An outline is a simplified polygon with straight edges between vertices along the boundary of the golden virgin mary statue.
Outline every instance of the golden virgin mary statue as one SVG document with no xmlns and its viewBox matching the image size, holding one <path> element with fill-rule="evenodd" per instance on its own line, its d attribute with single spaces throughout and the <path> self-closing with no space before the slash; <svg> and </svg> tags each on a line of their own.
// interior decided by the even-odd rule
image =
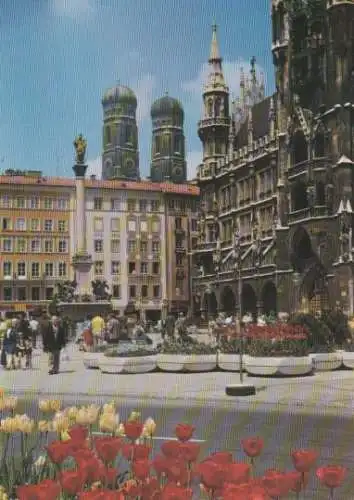
<svg viewBox="0 0 354 500">
<path fill-rule="evenodd" d="M 76 137 L 76 138 L 73 144 L 75 149 L 76 157 L 76 162 L 82 164 L 84 163 L 85 159 L 86 150 L 87 146 L 87 142 L 85 138 L 84 138 L 82 134 L 81 134 Z"/>
</svg>

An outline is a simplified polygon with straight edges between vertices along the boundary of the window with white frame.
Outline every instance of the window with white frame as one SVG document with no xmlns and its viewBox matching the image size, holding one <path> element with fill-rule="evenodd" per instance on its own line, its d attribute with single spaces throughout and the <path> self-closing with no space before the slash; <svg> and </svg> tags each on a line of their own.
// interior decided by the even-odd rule
<svg viewBox="0 0 354 500">
<path fill-rule="evenodd" d="M 29 205 L 31 209 L 38 209 L 40 206 L 39 198 L 37 197 L 31 197 L 29 201 Z"/>
<path fill-rule="evenodd" d="M 111 231 L 114 232 L 119 232 L 120 230 L 120 222 L 119 218 L 112 218 L 111 221 Z"/>
<path fill-rule="evenodd" d="M 31 231 L 40 231 L 40 220 L 38 219 L 31 219 Z"/>
<path fill-rule="evenodd" d="M 51 232 L 49 231 L 53 231 L 53 220 L 49 219 L 46 219 L 44 222 L 44 231 Z"/>
<path fill-rule="evenodd" d="M 22 209 L 25 208 L 25 198 L 23 197 L 19 197 L 17 198 L 16 199 L 16 208 Z"/>
<path fill-rule="evenodd" d="M 102 210 L 103 206 L 103 199 L 101 198 L 94 198 L 94 210 Z"/>
<path fill-rule="evenodd" d="M 128 231 L 131 232 L 136 232 L 136 221 L 132 219 L 128 221 Z"/>
<path fill-rule="evenodd" d="M 66 253 L 68 250 L 68 245 L 66 240 L 59 240 L 58 245 L 58 252 L 61 253 Z"/>
<path fill-rule="evenodd" d="M 49 277 L 53 277 L 54 275 L 54 263 L 50 262 L 51 263 L 45 263 L 45 276 Z"/>
<path fill-rule="evenodd" d="M 53 244 L 53 240 L 45 240 L 44 245 L 45 254 L 46 253 L 52 253 L 54 245 Z"/>
<path fill-rule="evenodd" d="M 22 238 L 21 239 L 17 239 L 16 246 L 16 251 L 19 253 L 25 253 L 27 249 L 26 248 L 26 240 Z"/>
<path fill-rule="evenodd" d="M 25 277 L 26 275 L 26 263 L 24 262 L 18 262 L 17 265 L 17 273 L 18 277 Z"/>
<path fill-rule="evenodd" d="M 53 199 L 51 198 L 45 197 L 44 200 L 44 209 L 53 209 Z"/>
<path fill-rule="evenodd" d="M 114 275 L 120 274 L 120 262 L 118 261 L 112 261 L 111 264 L 111 274 Z"/>
<path fill-rule="evenodd" d="M 111 253 L 119 253 L 120 251 L 120 240 L 116 239 L 112 239 L 114 240 L 111 240 Z"/>
<path fill-rule="evenodd" d="M 40 252 L 41 248 L 41 243 L 39 239 L 34 239 L 36 240 L 31 240 L 31 252 L 36 253 L 36 252 Z"/>
<path fill-rule="evenodd" d="M 63 277 L 67 276 L 67 264 L 64 262 L 60 262 L 59 261 L 58 270 L 59 277 Z"/>
<path fill-rule="evenodd" d="M 104 273 L 104 262 L 102 261 L 95 261 L 94 264 L 94 274 L 97 276 L 102 276 Z"/>
<path fill-rule="evenodd" d="M 10 199 L 8 195 L 3 195 L 1 198 L 1 207 L 4 208 L 10 208 L 11 206 Z"/>
<path fill-rule="evenodd" d="M 141 220 L 140 223 L 140 231 L 143 232 L 147 232 L 148 228 L 148 225 L 146 220 Z"/>
<path fill-rule="evenodd" d="M 8 261 L 4 261 L 6 262 L 3 262 L 3 276 L 8 278 L 12 276 L 12 262 Z"/>
<path fill-rule="evenodd" d="M 160 207 L 160 201 L 158 200 L 151 200 L 151 211 L 154 212 L 158 212 Z"/>
<path fill-rule="evenodd" d="M 152 232 L 157 233 L 161 232 L 160 231 L 160 222 L 158 220 L 154 220 L 153 222 L 152 220 Z"/>
<path fill-rule="evenodd" d="M 9 238 L 7 238 L 3 240 L 3 251 L 6 252 L 11 252 L 12 250 L 12 240 Z"/>
<path fill-rule="evenodd" d="M 15 230 L 20 231 L 25 231 L 26 227 L 25 220 L 24 218 L 17 218 L 15 224 Z"/>
<path fill-rule="evenodd" d="M 68 199 L 64 198 L 59 198 L 57 201 L 57 208 L 60 210 L 66 210 L 68 207 Z"/>
<path fill-rule="evenodd" d="M 38 262 L 32 262 L 31 267 L 31 272 L 32 278 L 39 278 L 40 276 L 40 263 Z"/>
<path fill-rule="evenodd" d="M 103 240 L 99 239 L 95 239 L 97 240 L 94 240 L 94 251 L 97 253 L 102 253 L 103 251 Z"/>
<path fill-rule="evenodd" d="M 63 220 L 59 220 L 58 223 L 58 231 L 61 232 L 65 232 L 67 229 L 67 221 Z"/>
<path fill-rule="evenodd" d="M 104 218 L 96 217 L 94 219 L 94 231 L 97 232 L 102 232 L 104 228 L 103 219 Z"/>
<path fill-rule="evenodd" d="M 116 210 L 116 211 L 120 210 L 120 200 L 118 199 L 111 199 L 111 210 Z"/>
</svg>

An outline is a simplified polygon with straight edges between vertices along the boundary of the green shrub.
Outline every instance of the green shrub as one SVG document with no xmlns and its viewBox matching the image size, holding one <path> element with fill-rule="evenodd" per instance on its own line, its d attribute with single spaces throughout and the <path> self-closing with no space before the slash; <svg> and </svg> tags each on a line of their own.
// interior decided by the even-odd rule
<svg viewBox="0 0 354 500">
<path fill-rule="evenodd" d="M 325 312 L 322 318 L 324 322 L 327 326 L 331 333 L 333 341 L 336 345 L 341 346 L 345 343 L 347 339 L 351 337 L 350 330 L 348 324 L 348 319 L 346 315 L 339 309 Z"/>
<path fill-rule="evenodd" d="M 296 324 L 300 325 L 304 327 L 308 330 L 308 345 L 312 350 L 316 347 L 330 345 L 332 342 L 332 337 L 331 332 L 325 322 L 311 314 L 300 313 L 295 315 L 289 322 L 292 324 Z"/>
</svg>

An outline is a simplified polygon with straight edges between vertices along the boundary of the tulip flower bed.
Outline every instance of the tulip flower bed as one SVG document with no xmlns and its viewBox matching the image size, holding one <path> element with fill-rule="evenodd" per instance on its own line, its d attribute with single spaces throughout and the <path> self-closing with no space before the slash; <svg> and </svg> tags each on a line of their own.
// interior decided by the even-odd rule
<svg viewBox="0 0 354 500">
<path fill-rule="evenodd" d="M 310 449 L 294 450 L 291 455 L 293 470 L 286 471 L 268 470 L 261 472 L 261 457 L 264 445 L 260 437 L 249 437 L 241 441 L 244 455 L 241 461 L 236 460 L 229 451 L 217 451 L 200 461 L 201 445 L 193 441 L 194 426 L 182 423 L 175 427 L 176 440 L 168 440 L 162 443 L 160 453 L 153 456 L 153 436 L 156 430 L 156 423 L 150 418 L 141 422 L 139 413 L 133 411 L 128 420 L 120 423 L 114 402 L 99 407 L 95 405 L 62 409 L 59 400 L 47 400 L 39 402 L 39 409 L 43 418 L 37 422 L 24 415 L 15 414 L 17 399 L 1 394 L 0 405 L 3 414 L 0 424 L 0 430 L 4 443 L 0 466 L 0 500 L 14 499 L 27 500 L 188 500 L 193 498 L 215 500 L 268 500 L 284 498 L 301 498 L 306 491 L 310 475 L 314 471 L 320 483 L 328 489 L 329 498 L 333 499 L 336 491 L 344 481 L 347 471 L 344 467 L 333 465 L 317 467 L 318 453 Z M 21 441 L 21 454 L 19 466 L 14 470 L 15 464 L 12 454 L 8 452 L 10 440 L 14 434 L 19 434 Z M 28 447 L 29 438 L 35 432 L 39 436 L 35 446 Z M 122 460 L 128 464 L 128 469 L 123 473 Z M 50 442 L 48 436 L 54 431 L 56 438 Z M 102 431 L 100 436 L 95 435 L 94 429 Z"/>
</svg>

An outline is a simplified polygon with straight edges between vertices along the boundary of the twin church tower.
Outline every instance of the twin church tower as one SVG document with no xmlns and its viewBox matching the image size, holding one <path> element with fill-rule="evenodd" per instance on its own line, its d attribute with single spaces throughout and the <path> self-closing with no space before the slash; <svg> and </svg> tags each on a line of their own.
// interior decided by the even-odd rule
<svg viewBox="0 0 354 500">
<path fill-rule="evenodd" d="M 102 99 L 103 113 L 103 143 L 102 166 L 102 179 L 110 180 L 115 179 L 139 180 L 140 176 L 139 167 L 138 130 L 136 118 L 137 104 L 137 98 L 131 89 L 122 85 L 118 85 L 106 91 Z M 166 95 L 153 103 L 151 108 L 152 130 L 151 158 L 150 177 L 153 182 L 169 181 L 175 183 L 184 183 L 187 179 L 185 152 L 185 140 L 183 128 L 184 122 L 184 111 L 178 100 Z"/>
</svg>

